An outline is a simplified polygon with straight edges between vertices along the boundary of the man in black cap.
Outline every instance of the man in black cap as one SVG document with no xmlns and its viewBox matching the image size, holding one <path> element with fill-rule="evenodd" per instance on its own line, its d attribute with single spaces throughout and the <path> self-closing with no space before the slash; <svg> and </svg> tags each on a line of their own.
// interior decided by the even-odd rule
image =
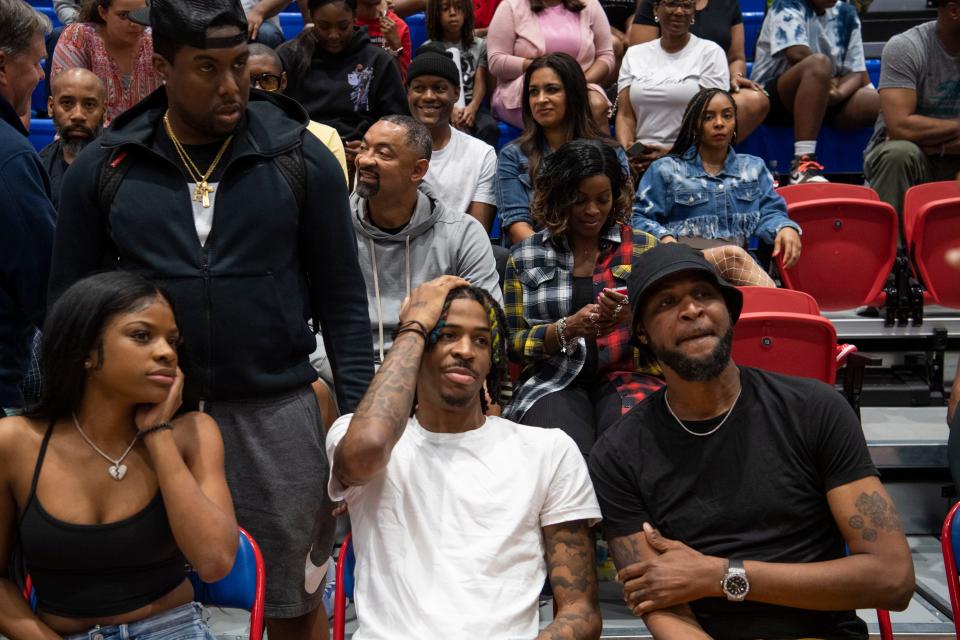
<svg viewBox="0 0 960 640">
<path fill-rule="evenodd" d="M 481 222 L 486 230 L 490 230 L 496 208 L 495 185 L 497 161 L 495 149 L 481 140 L 451 126 L 451 117 L 460 93 L 460 70 L 448 53 L 435 43 L 429 43 L 422 47 L 408 69 L 406 77 L 410 115 L 430 130 L 432 141 L 432 153 L 429 169 L 423 180 L 438 196 L 448 209 L 456 213 L 468 213 Z"/>
<path fill-rule="evenodd" d="M 602 511 L 605 533 L 624 588 L 624 601 L 657 637 L 770 638 L 867 638 L 867 627 L 854 613 L 859 608 L 905 609 L 915 586 L 911 556 L 894 505 L 878 479 L 856 416 L 841 396 L 821 382 L 737 366 L 730 358 L 733 327 L 743 306 L 741 292 L 720 278 L 698 251 L 680 244 L 665 244 L 648 251 L 634 263 L 628 285 L 633 314 L 635 343 L 646 357 L 659 360 L 667 384 L 608 429 L 591 452 L 589 466 Z"/>
<path fill-rule="evenodd" d="M 318 614 L 323 574 L 332 544 L 333 522 L 322 479 L 329 475 L 319 411 L 310 385 L 317 377 L 307 358 L 315 345 L 307 320 L 322 327 L 328 342 L 339 405 L 352 412 L 373 376 L 364 281 L 360 273 L 342 171 L 332 154 L 306 130 L 308 118 L 301 106 L 280 95 L 249 91 L 247 26 L 240 0 L 154 0 L 146 10 L 130 13 L 130 19 L 153 27 L 155 68 L 165 85 L 118 118 L 100 140 L 81 151 L 64 180 L 52 269 L 51 294 L 54 298 L 77 279 L 105 267 L 137 271 L 165 286 L 175 304 L 188 362 L 185 368 L 184 408 L 204 410 L 217 420 L 224 438 L 227 474 L 239 522 L 254 535 L 264 552 L 267 567 L 266 612 L 271 640 L 318 638 L 327 623 Z"/>
</svg>

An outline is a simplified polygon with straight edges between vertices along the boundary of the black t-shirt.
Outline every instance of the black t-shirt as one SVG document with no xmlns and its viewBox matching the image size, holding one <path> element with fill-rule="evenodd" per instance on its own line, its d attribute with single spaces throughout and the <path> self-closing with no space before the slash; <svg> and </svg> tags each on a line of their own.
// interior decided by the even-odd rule
<svg viewBox="0 0 960 640">
<path fill-rule="evenodd" d="M 741 367 L 742 394 L 722 428 L 708 436 L 698 437 L 685 432 L 667 410 L 662 389 L 647 398 L 607 430 L 590 453 L 589 466 L 608 538 L 640 532 L 647 520 L 669 538 L 676 539 L 707 555 L 772 562 L 807 563 L 843 557 L 844 541 L 830 511 L 825 494 L 833 488 L 877 474 L 869 456 L 863 433 L 855 414 L 839 394 L 820 382 Z M 726 639 L 815 637 L 824 638 L 867 638 L 866 628 L 853 611 L 818 612 L 747 601 L 735 604 L 719 597 L 689 603 L 703 628 L 713 637 Z"/>
<path fill-rule="evenodd" d="M 636 0 L 600 0 L 600 4 L 604 11 L 608 19 L 610 26 L 616 28 L 622 32 L 626 32 L 626 22 L 629 17 L 634 14 L 637 9 Z"/>
<path fill-rule="evenodd" d="M 739 0 L 709 0 L 707 6 L 701 11 L 697 12 L 694 24 L 690 26 L 690 32 L 699 37 L 717 43 L 725 52 L 729 52 L 731 42 L 730 29 L 743 21 Z M 652 5 L 652 0 L 640 0 L 634 19 L 634 24 L 652 26 L 658 26 L 654 19 Z"/>
<path fill-rule="evenodd" d="M 155 132 L 152 148 L 171 161 L 182 171 L 187 182 L 193 182 L 191 175 L 177 151 L 172 141 L 169 137 L 161 121 Z M 190 159 L 201 172 L 206 172 L 224 144 L 225 139 L 211 143 L 196 145 L 182 144 Z M 233 144 L 231 141 L 207 182 L 212 183 L 218 183 L 221 179 L 226 167 L 229 163 L 231 150 Z M 237 132 L 242 131 L 242 127 L 238 127 Z"/>
</svg>

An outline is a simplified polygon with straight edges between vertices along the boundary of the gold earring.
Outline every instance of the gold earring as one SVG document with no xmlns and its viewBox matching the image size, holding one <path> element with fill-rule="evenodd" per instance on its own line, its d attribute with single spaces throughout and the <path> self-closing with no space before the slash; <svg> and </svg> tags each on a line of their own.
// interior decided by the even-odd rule
<svg viewBox="0 0 960 640">
<path fill-rule="evenodd" d="M 84 368 L 88 369 L 92 368 L 92 364 L 89 360 L 85 360 L 84 363 Z"/>
</svg>

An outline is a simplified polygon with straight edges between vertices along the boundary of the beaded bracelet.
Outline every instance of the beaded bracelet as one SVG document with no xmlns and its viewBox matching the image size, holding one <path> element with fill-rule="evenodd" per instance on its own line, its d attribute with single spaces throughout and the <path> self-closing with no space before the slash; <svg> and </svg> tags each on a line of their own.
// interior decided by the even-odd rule
<svg viewBox="0 0 960 640">
<path fill-rule="evenodd" d="M 174 427 L 172 423 L 168 422 L 163 422 L 144 430 L 139 433 L 139 437 L 143 439 L 147 436 L 161 430 L 173 430 Z"/>
<path fill-rule="evenodd" d="M 429 340 L 429 333 L 424 325 L 418 321 L 414 320 L 409 320 L 400 323 L 393 331 L 391 335 L 393 340 L 396 340 L 399 335 L 411 332 L 422 336 L 426 342 Z"/>
</svg>

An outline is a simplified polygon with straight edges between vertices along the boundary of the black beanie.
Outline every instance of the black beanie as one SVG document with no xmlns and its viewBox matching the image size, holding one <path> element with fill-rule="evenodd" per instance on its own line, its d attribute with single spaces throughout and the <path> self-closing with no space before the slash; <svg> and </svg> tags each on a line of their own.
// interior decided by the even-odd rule
<svg viewBox="0 0 960 640">
<path fill-rule="evenodd" d="M 408 86 L 417 77 L 427 75 L 442 77 L 447 80 L 455 87 L 460 88 L 460 72 L 450 53 L 441 49 L 428 46 L 423 47 L 407 68 L 406 82 Z"/>
</svg>

